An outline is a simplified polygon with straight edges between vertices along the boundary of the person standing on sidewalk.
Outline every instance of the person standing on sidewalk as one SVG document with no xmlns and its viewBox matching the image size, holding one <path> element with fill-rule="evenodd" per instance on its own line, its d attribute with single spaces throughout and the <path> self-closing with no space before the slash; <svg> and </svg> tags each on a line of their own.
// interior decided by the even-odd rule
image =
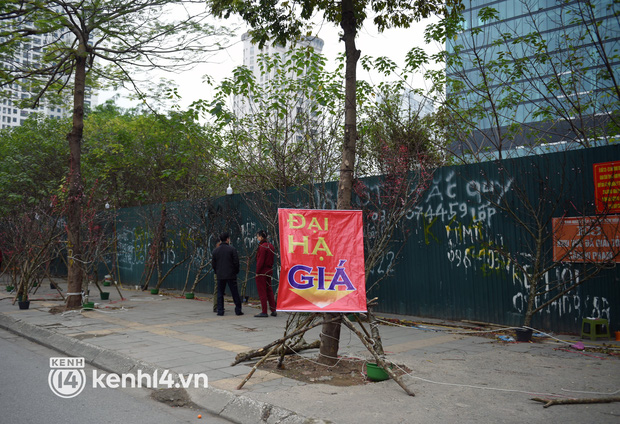
<svg viewBox="0 0 620 424">
<path fill-rule="evenodd" d="M 259 245 L 257 253 L 256 276 L 255 278 L 257 289 L 261 304 L 262 312 L 254 316 L 259 318 L 268 317 L 267 312 L 267 306 L 271 311 L 271 316 L 277 316 L 275 299 L 271 284 L 273 272 L 273 267 L 275 256 L 275 249 L 273 245 L 267 241 L 267 235 L 265 231 L 261 230 L 257 234 Z"/>
<path fill-rule="evenodd" d="M 214 283 L 213 302 L 213 312 L 217 314 L 217 298 L 218 290 L 217 275 L 214 275 Z M 215 248 L 219 247 L 221 243 L 222 242 L 218 239 L 217 244 L 216 242 Z"/>
<path fill-rule="evenodd" d="M 217 281 L 217 316 L 224 316 L 224 295 L 226 286 L 228 285 L 235 305 L 235 311 L 236 315 L 243 315 L 240 296 L 239 296 L 237 284 L 237 275 L 240 269 L 239 259 L 237 250 L 230 244 L 229 233 L 225 232 L 220 235 L 220 240 L 221 244 L 212 252 L 212 265 Z"/>
</svg>

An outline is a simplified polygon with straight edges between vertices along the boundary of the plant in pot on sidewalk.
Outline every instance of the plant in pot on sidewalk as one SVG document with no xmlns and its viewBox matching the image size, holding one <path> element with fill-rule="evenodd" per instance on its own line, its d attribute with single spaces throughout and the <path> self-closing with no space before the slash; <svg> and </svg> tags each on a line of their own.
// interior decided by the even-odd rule
<svg viewBox="0 0 620 424">
<path fill-rule="evenodd" d="M 25 211 L 17 211 L 4 217 L 0 229 L 5 252 L 10 252 L 11 280 L 16 291 L 13 304 L 17 301 L 28 302 L 30 290 L 39 279 L 43 268 L 56 257 L 57 253 L 54 247 L 63 232 L 59 222 L 59 216 L 54 213 L 53 204 L 44 208 L 34 206 Z"/>
<path fill-rule="evenodd" d="M 20 309 L 24 310 L 29 308 L 30 302 L 28 294 L 30 286 L 27 279 L 21 279 L 18 286 L 16 294 L 13 301 L 13 305 L 17 300 L 19 308 Z"/>
</svg>

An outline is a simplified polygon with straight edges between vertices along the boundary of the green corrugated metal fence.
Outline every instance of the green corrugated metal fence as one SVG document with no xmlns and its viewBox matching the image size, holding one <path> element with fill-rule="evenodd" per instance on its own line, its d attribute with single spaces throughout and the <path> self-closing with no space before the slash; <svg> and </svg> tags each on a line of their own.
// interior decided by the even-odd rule
<svg viewBox="0 0 620 424">
<path fill-rule="evenodd" d="M 455 320 L 472 320 L 508 325 L 522 325 L 529 284 L 518 266 L 528 266 L 536 247 L 525 230 L 535 222 L 528 208 L 536 208 L 538 215 L 546 218 L 594 214 L 593 164 L 620 159 L 620 145 L 603 147 L 471 165 L 446 167 L 437 170 L 419 203 L 406 214 L 404 234 L 408 234 L 400 258 L 395 258 L 400 246 L 396 240 L 367 278 L 369 288 L 378 278 L 390 273 L 368 296 L 379 296 L 379 311 Z M 196 292 L 212 293 L 213 277 L 209 266 L 200 271 L 201 259 L 209 260 L 218 234 L 227 230 L 240 253 L 242 268 L 239 278 L 240 287 L 247 283 L 246 295 L 256 297 L 253 254 L 257 244 L 255 233 L 260 229 L 274 232 L 277 207 L 310 207 L 324 209 L 334 209 L 337 189 L 336 184 L 292 190 L 284 196 L 276 193 L 235 195 L 198 202 L 179 202 L 166 205 L 166 230 L 159 258 L 162 274 L 184 259 L 164 281 L 163 287 L 181 289 L 187 283 L 190 288 L 197 274 L 204 277 L 197 287 Z M 565 332 L 578 332 L 582 317 L 608 317 L 613 330 L 620 330 L 620 317 L 615 313 L 620 306 L 620 273 L 617 268 L 605 270 L 570 293 L 562 296 L 535 316 L 533 325 L 542 329 Z M 116 225 L 118 240 L 118 268 L 122 283 L 129 285 L 144 283 L 149 247 L 161 216 L 161 205 L 119 210 Z M 542 286 L 551 290 L 539 299 L 549 299 L 557 293 L 550 284 L 559 278 L 566 284 L 585 275 L 581 265 L 561 263 L 546 272 Z M 363 180 L 370 191 L 378 191 L 382 181 L 379 177 Z M 366 215 L 366 221 L 381 216 L 381 211 Z M 551 242 L 547 241 L 543 247 L 549 260 Z M 543 226 L 551 234 L 550 221 Z M 157 282 L 154 275 L 150 281 L 151 288 Z"/>
</svg>

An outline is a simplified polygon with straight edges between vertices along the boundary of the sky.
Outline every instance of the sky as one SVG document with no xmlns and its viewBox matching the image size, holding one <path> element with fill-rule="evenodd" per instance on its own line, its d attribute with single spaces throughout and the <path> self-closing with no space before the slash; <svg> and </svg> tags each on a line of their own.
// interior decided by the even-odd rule
<svg viewBox="0 0 620 424">
<path fill-rule="evenodd" d="M 240 37 L 246 29 L 239 19 L 231 20 L 227 24 L 239 26 L 235 36 L 231 41 L 231 46 L 213 56 L 210 62 L 196 67 L 191 71 L 175 74 L 160 74 L 166 78 L 172 80 L 178 85 L 178 91 L 182 99 L 179 103 L 183 109 L 194 101 L 202 99 L 211 99 L 214 90 L 202 81 L 204 75 L 208 74 L 217 82 L 230 75 L 233 69 L 243 63 L 243 44 Z M 369 17 L 365 26 L 359 31 L 355 46 L 362 52 L 362 56 L 386 56 L 402 66 L 404 62 L 406 53 L 415 46 L 421 47 L 430 52 L 439 50 L 439 46 L 431 46 L 424 43 L 424 29 L 431 20 L 424 20 L 408 29 L 389 29 L 382 33 L 378 33 Z M 344 43 L 339 40 L 340 28 L 333 24 L 327 22 L 319 23 L 314 26 L 314 34 L 324 40 L 324 47 L 322 53 L 328 60 L 328 69 L 335 67 L 336 57 L 344 51 Z M 121 96 L 116 101 L 121 107 L 129 107 L 135 104 L 126 99 L 126 93 L 105 91 L 99 94 L 99 104 L 114 96 Z M 358 79 L 372 79 L 375 83 L 379 82 L 376 76 L 365 74 L 358 65 Z M 421 77 L 412 83 L 416 87 L 423 87 L 424 83 Z"/>
</svg>

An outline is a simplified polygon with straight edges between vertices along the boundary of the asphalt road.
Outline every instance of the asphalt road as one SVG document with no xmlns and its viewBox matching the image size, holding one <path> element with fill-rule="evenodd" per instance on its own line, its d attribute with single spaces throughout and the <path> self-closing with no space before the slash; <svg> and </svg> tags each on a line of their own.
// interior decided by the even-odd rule
<svg viewBox="0 0 620 424">
<path fill-rule="evenodd" d="M 0 408 L 2 415 L 0 422 L 18 424 L 29 424 L 44 423 L 48 424 L 117 423 L 125 422 L 135 424 L 178 423 L 219 424 L 231 422 L 222 418 L 211 415 L 207 412 L 189 407 L 175 407 L 153 400 L 150 396 L 153 390 L 142 388 L 112 388 L 92 387 L 92 383 L 88 377 L 82 392 L 72 398 L 61 398 L 53 392 L 48 381 L 51 370 L 50 365 L 50 358 L 64 356 L 57 352 L 0 329 Z M 87 364 L 84 369 L 87 376 L 92 376 L 95 369 Z"/>
</svg>

